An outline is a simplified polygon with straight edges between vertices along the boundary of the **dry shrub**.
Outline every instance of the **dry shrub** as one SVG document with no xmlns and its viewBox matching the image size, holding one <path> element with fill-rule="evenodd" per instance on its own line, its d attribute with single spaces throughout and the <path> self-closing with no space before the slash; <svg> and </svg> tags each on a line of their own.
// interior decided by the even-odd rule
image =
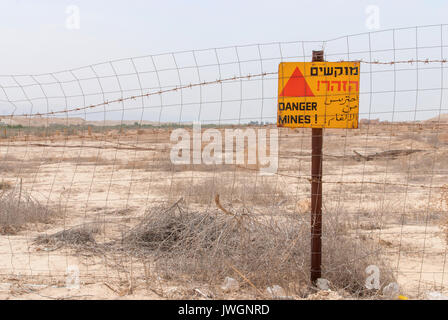
<svg viewBox="0 0 448 320">
<path fill-rule="evenodd" d="M 267 286 L 279 284 L 290 293 L 302 295 L 309 293 L 309 289 L 310 231 L 310 222 L 301 219 L 298 215 L 254 216 L 248 212 L 238 215 L 231 215 L 228 211 L 200 212 L 187 211 L 178 202 L 167 209 L 148 210 L 141 222 L 124 235 L 120 245 L 125 250 L 145 259 L 153 256 L 157 272 L 168 278 L 189 281 L 193 280 L 204 281 L 214 284 L 220 284 L 226 276 L 234 277 L 247 284 L 251 283 L 262 293 Z M 379 257 L 377 249 L 372 243 L 349 235 L 331 215 L 326 215 L 324 220 L 323 251 L 323 277 L 329 280 L 334 288 L 346 290 L 357 296 L 370 293 L 365 289 L 366 267 L 373 264 L 381 268 L 381 284 L 389 284 L 393 279 L 390 273 Z M 247 279 L 242 281 L 242 275 Z"/>
<path fill-rule="evenodd" d="M 191 181 L 191 179 L 173 179 L 171 184 L 162 189 L 163 192 L 170 195 L 170 200 L 178 199 L 182 197 L 190 202 L 200 204 L 211 204 L 216 194 L 220 195 L 224 202 L 249 204 L 254 205 L 274 205 L 287 198 L 286 192 L 284 190 L 284 186 L 280 186 L 275 176 L 273 179 L 266 177 L 258 177 L 255 179 L 249 177 L 245 178 L 236 178 L 232 177 L 221 177 L 200 179 L 199 181 Z"/>
<path fill-rule="evenodd" d="M 70 228 L 71 229 L 63 230 L 51 235 L 40 235 L 36 238 L 35 243 L 38 244 L 51 245 L 60 247 L 65 245 L 83 247 L 88 246 L 92 246 L 96 244 L 95 235 L 101 233 L 101 228 L 100 224 L 96 223 L 92 223 L 88 224 L 84 224 Z"/>
<path fill-rule="evenodd" d="M 431 183 L 431 179 L 439 175 L 443 175 L 447 170 L 448 166 L 446 159 L 448 155 L 448 151 L 443 149 L 435 149 L 408 155 L 385 163 L 391 172 L 402 173 L 408 183 L 428 185 Z"/>
<path fill-rule="evenodd" d="M 15 171 L 21 164 L 19 159 L 11 155 L 5 155 L 0 157 L 0 172 L 8 172 Z"/>
<path fill-rule="evenodd" d="M 158 172 L 162 171 L 173 172 L 182 172 L 186 171 L 203 172 L 211 172 L 216 171 L 220 172 L 229 171 L 235 171 L 235 165 L 227 164 L 218 165 L 196 164 L 173 164 L 169 157 L 169 153 L 158 156 L 150 160 L 144 159 L 130 160 L 125 163 L 120 165 L 119 169 L 136 170 L 143 170 L 147 172 Z"/>
<path fill-rule="evenodd" d="M 1 181 L 0 184 L 0 190 L 8 190 L 12 188 L 12 183 L 8 181 Z"/>
<path fill-rule="evenodd" d="M 448 210 L 448 184 L 446 184 L 441 187 L 440 194 L 440 202 L 438 205 L 439 209 L 443 212 L 447 212 Z M 444 220 L 443 218 L 441 225 L 441 226 L 445 233 L 445 237 L 447 242 L 448 242 L 448 219 L 445 214 Z"/>
<path fill-rule="evenodd" d="M 95 156 L 81 156 L 65 157 L 49 156 L 45 156 L 45 157 L 30 159 L 30 161 L 39 164 L 68 163 L 72 163 L 79 166 L 84 165 L 113 165 L 115 161 Z"/>
<path fill-rule="evenodd" d="M 6 191 L 0 194 L 0 234 L 13 234 L 25 228 L 28 223 L 50 223 L 57 214 L 57 212 L 44 205 L 41 204 L 24 190 L 20 188 L 14 188 L 14 189 Z"/>
</svg>

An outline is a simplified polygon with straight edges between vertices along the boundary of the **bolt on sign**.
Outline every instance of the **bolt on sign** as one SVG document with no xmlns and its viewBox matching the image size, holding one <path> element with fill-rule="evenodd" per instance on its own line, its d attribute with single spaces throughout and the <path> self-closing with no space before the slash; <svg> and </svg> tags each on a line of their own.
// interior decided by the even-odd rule
<svg viewBox="0 0 448 320">
<path fill-rule="evenodd" d="M 353 129 L 358 128 L 360 64 L 359 62 L 283 62 L 279 64 L 278 81 L 278 108 L 277 127 L 303 128 L 348 128 Z"/>
</svg>

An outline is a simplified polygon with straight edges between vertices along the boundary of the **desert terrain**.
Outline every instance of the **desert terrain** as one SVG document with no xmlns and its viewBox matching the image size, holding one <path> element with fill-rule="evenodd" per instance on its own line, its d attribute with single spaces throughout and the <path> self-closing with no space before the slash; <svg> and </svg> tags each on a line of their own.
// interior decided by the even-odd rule
<svg viewBox="0 0 448 320">
<path fill-rule="evenodd" d="M 1 215 L 0 220 L 0 299 L 205 299 L 274 298 L 267 288 L 278 284 L 283 290 L 276 298 L 301 299 L 384 299 L 382 288 L 392 282 L 398 283 L 401 295 L 413 299 L 424 298 L 428 292 L 435 291 L 448 295 L 447 243 L 448 167 L 448 124 L 443 122 L 393 123 L 364 121 L 356 130 L 328 129 L 324 130 L 323 187 L 323 277 L 329 281 L 330 291 L 317 291 L 309 284 L 310 171 L 311 129 L 279 129 L 279 161 L 277 174 L 261 176 L 258 165 L 173 165 L 169 159 L 172 127 L 119 125 L 99 126 L 77 121 L 69 126 L 34 126 L 6 124 L 0 130 Z M 380 269 L 380 290 L 365 289 L 366 269 L 371 264 Z M 79 286 L 67 287 L 67 278 L 74 278 L 73 268 L 79 270 Z M 226 276 L 238 281 L 236 289 L 223 286 Z M 264 129 L 276 128 L 271 124 Z"/>
</svg>

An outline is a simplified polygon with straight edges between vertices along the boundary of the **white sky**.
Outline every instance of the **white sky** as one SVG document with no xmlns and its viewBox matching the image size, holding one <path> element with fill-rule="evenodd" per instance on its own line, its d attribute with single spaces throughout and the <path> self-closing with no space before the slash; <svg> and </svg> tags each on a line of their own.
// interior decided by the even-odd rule
<svg viewBox="0 0 448 320">
<path fill-rule="evenodd" d="M 379 7 L 380 28 L 406 27 L 419 25 L 447 23 L 448 1 L 439 0 L 421 1 L 413 0 L 365 1 L 355 0 L 347 1 L 323 0 L 319 1 L 269 0 L 227 0 L 223 1 L 205 0 L 171 0 L 167 1 L 137 0 L 119 1 L 107 0 L 1 0 L 0 5 L 0 57 L 1 63 L 0 74 L 26 74 L 57 71 L 112 59 L 175 51 L 267 42 L 306 40 L 323 40 L 355 33 L 368 32 L 365 23 L 367 16 L 365 10 L 368 5 L 375 5 Z M 66 7 L 73 4 L 80 8 L 80 30 L 65 29 Z"/>
<path fill-rule="evenodd" d="M 437 0 L 355 1 L 229 0 L 224 1 L 186 0 L 155 1 L 57 0 L 1 0 L 0 5 L 0 75 L 32 75 L 62 71 L 117 59 L 189 50 L 262 43 L 340 39 L 328 42 L 325 49 L 327 54 L 334 54 L 328 61 L 340 59 L 375 59 L 392 61 L 394 51 L 396 60 L 422 58 L 438 59 L 448 56 L 448 49 L 440 46 L 448 42 L 448 26 L 442 27 L 411 29 L 383 33 L 378 31 L 394 28 L 447 24 L 448 1 Z M 198 65 L 216 64 L 214 68 L 186 69 L 179 74 L 168 71 L 161 75 L 158 83 L 148 58 L 135 60 L 136 66 L 131 65 L 131 60 L 95 66 L 94 75 L 89 68 L 80 69 L 74 74 L 60 73 L 53 77 L 26 78 L 0 77 L 0 114 L 15 114 L 67 109 L 140 93 L 139 89 L 151 90 L 155 88 L 179 85 L 180 77 L 185 85 L 239 74 L 257 73 L 275 70 L 289 48 L 294 60 L 303 61 L 303 48 L 308 56 L 314 48 L 297 42 L 292 46 L 286 45 L 261 48 L 261 55 L 269 58 L 260 64 L 259 53 L 256 46 L 240 48 L 236 58 L 234 49 L 218 51 L 220 70 L 216 61 L 212 50 L 197 53 Z M 223 89 L 217 86 L 164 96 L 162 100 L 155 99 L 113 106 L 106 112 L 102 109 L 83 116 L 93 119 L 141 119 L 157 121 L 190 121 L 195 120 L 244 121 L 252 119 L 275 121 L 276 82 L 268 80 L 229 84 Z M 428 118 L 446 110 L 448 95 L 441 89 L 448 80 L 448 74 L 437 65 L 432 70 L 419 70 L 416 64 L 398 72 L 390 67 L 362 66 L 360 106 L 361 118 L 379 118 L 391 120 L 411 120 Z M 71 4 L 79 8 L 80 29 L 68 29 L 65 24 L 69 15 L 66 10 Z M 372 14 L 365 10 L 372 5 L 378 7 L 378 29 L 370 29 L 365 25 Z M 173 68 L 173 56 L 167 55 L 156 58 L 157 69 Z M 192 65 L 193 51 L 186 55 L 176 55 L 174 64 Z M 80 85 L 73 81 L 74 76 L 84 79 Z M 238 64 L 244 58 L 257 61 Z M 102 83 L 88 79 L 99 76 Z M 62 86 L 54 85 L 55 80 L 63 82 Z M 364 34 L 348 38 L 343 37 L 352 34 Z M 36 83 L 48 83 L 43 89 Z M 137 79 L 136 72 L 142 72 L 141 79 Z M 130 73 L 134 76 L 121 76 Z"/>
</svg>

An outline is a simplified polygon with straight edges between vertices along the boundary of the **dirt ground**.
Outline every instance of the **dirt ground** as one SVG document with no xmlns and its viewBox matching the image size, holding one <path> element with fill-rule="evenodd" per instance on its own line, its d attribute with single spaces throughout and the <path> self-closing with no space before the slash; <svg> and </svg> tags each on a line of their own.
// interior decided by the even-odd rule
<svg viewBox="0 0 448 320">
<path fill-rule="evenodd" d="M 13 231 L 0 234 L 0 299 L 166 299 L 187 298 L 200 299 L 223 298 L 228 299 L 261 298 L 260 291 L 249 285 L 228 293 L 217 286 L 189 281 L 182 282 L 162 277 L 146 262 L 125 252 L 107 255 L 36 243 L 36 236 L 53 234 L 81 224 L 100 222 L 105 226 L 96 241 L 105 242 L 116 237 L 140 220 L 148 207 L 174 202 L 182 197 L 189 206 L 196 208 L 216 207 L 213 198 L 218 189 L 224 207 L 249 207 L 255 211 L 281 210 L 304 216 L 309 216 L 311 136 L 308 129 L 279 129 L 279 170 L 274 176 L 260 176 L 256 165 L 218 165 L 174 166 L 169 160 L 171 128 L 144 128 L 136 130 L 108 130 L 99 134 L 85 128 L 70 136 L 59 132 L 46 136 L 22 135 L 0 139 L 0 180 L 11 189 L 27 192 L 36 200 L 61 214 L 50 223 L 33 223 Z M 447 221 L 448 125 L 427 123 L 362 124 L 358 130 L 325 130 L 324 144 L 323 187 L 324 216 L 331 213 L 345 223 L 353 237 L 372 239 L 381 246 L 380 255 L 387 261 L 400 287 L 401 294 L 413 299 L 424 298 L 427 291 L 438 291 L 448 296 L 447 241 Z M 79 269 L 80 288 L 66 287 L 72 266 Z M 337 297 L 345 297 L 342 291 Z M 320 298 L 329 298 L 324 294 Z"/>
</svg>

